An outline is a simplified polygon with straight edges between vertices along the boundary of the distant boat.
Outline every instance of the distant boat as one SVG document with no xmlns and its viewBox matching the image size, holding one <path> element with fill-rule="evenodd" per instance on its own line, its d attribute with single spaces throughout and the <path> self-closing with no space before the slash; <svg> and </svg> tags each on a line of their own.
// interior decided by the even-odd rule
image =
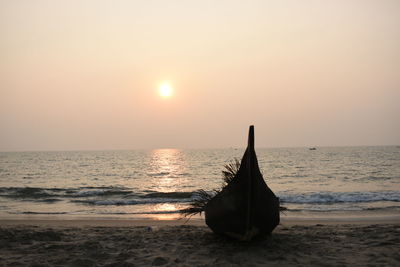
<svg viewBox="0 0 400 267">
<path fill-rule="evenodd" d="M 279 200 L 265 182 L 259 169 L 256 154 L 254 148 L 254 126 L 250 126 L 248 142 L 248 146 L 241 161 L 240 168 L 234 177 L 231 182 L 209 201 L 204 208 L 206 223 L 215 233 L 229 236 L 241 240 L 250 240 L 256 236 L 270 234 L 280 221 L 279 208 Z"/>
<path fill-rule="evenodd" d="M 309 148 L 309 150 L 318 150 L 314 147 L 310 147 L 312 148 Z"/>
</svg>

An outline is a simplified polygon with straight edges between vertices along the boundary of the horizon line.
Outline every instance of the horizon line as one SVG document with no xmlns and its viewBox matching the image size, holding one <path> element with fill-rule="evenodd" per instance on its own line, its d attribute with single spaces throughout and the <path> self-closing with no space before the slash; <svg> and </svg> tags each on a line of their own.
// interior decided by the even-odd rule
<svg viewBox="0 0 400 267">
<path fill-rule="evenodd" d="M 82 152 L 119 151 L 143 151 L 162 150 L 166 150 L 170 149 L 177 150 L 213 150 L 236 149 L 246 149 L 246 146 L 239 146 L 237 147 L 233 146 L 231 147 L 218 147 L 210 148 L 212 147 L 204 148 L 194 148 L 171 147 L 149 148 L 128 148 L 124 149 L 120 148 L 112 149 L 113 148 L 97 149 L 48 149 L 26 150 L 0 150 L 0 153 L 20 153 L 43 152 Z M 311 146 L 260 146 L 255 149 L 275 149 L 296 148 L 331 148 L 338 147 L 336 148 L 355 147 L 400 147 L 400 145 L 396 144 L 388 144 L 384 145 L 327 145 L 317 146 L 319 145 Z"/>
</svg>

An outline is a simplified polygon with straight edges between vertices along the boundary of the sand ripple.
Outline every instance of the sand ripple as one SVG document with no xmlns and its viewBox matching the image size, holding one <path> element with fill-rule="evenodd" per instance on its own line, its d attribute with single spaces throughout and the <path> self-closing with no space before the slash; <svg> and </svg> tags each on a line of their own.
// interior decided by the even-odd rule
<svg viewBox="0 0 400 267">
<path fill-rule="evenodd" d="M 34 226 L 4 226 L 0 228 L 0 265 L 9 266 L 266 266 L 360 266 L 373 265 L 400 266 L 400 256 L 398 249 L 400 242 L 400 225 L 378 224 L 380 225 L 328 225 L 294 226 L 289 227 L 279 226 L 272 236 L 247 243 L 237 242 L 212 234 L 207 227 L 186 225 L 180 226 L 146 227 L 86 227 L 50 228 Z"/>
</svg>

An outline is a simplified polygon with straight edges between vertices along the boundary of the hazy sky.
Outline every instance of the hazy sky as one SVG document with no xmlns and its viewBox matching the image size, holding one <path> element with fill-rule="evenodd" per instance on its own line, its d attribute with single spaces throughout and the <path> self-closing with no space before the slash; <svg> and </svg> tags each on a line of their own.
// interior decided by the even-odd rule
<svg viewBox="0 0 400 267">
<path fill-rule="evenodd" d="M 396 0 L 266 1 L 182 1 L 111 1 L 0 0 L 0 150 L 59 150 L 165 148 L 204 148 L 245 146 L 248 125 L 255 124 L 256 147 L 297 146 L 377 145 L 400 144 L 400 1 Z M 162 81 L 169 81 L 175 93 L 169 98 L 161 98 L 157 88 Z"/>
</svg>

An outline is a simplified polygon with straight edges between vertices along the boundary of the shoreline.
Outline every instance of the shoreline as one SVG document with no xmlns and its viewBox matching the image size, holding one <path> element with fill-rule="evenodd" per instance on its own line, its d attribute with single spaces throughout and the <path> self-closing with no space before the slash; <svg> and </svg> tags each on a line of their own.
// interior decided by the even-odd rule
<svg viewBox="0 0 400 267">
<path fill-rule="evenodd" d="M 131 227 L 154 226 L 160 227 L 169 226 L 183 226 L 187 225 L 192 226 L 207 226 L 204 219 L 200 219 L 196 218 L 188 220 L 184 218 L 182 219 L 165 220 L 147 219 L 79 219 L 73 219 L 45 218 L 47 219 L 39 218 L 26 218 L 24 219 L 0 219 L 0 227 L 9 226 L 27 226 L 50 227 Z M 305 219 L 291 218 L 289 219 L 281 219 L 279 226 L 288 227 L 299 225 L 303 226 L 320 225 L 374 225 L 391 224 L 393 225 L 400 224 L 400 220 L 396 219 L 365 219 L 357 218 L 345 219 L 341 218 L 331 219 Z"/>
</svg>

